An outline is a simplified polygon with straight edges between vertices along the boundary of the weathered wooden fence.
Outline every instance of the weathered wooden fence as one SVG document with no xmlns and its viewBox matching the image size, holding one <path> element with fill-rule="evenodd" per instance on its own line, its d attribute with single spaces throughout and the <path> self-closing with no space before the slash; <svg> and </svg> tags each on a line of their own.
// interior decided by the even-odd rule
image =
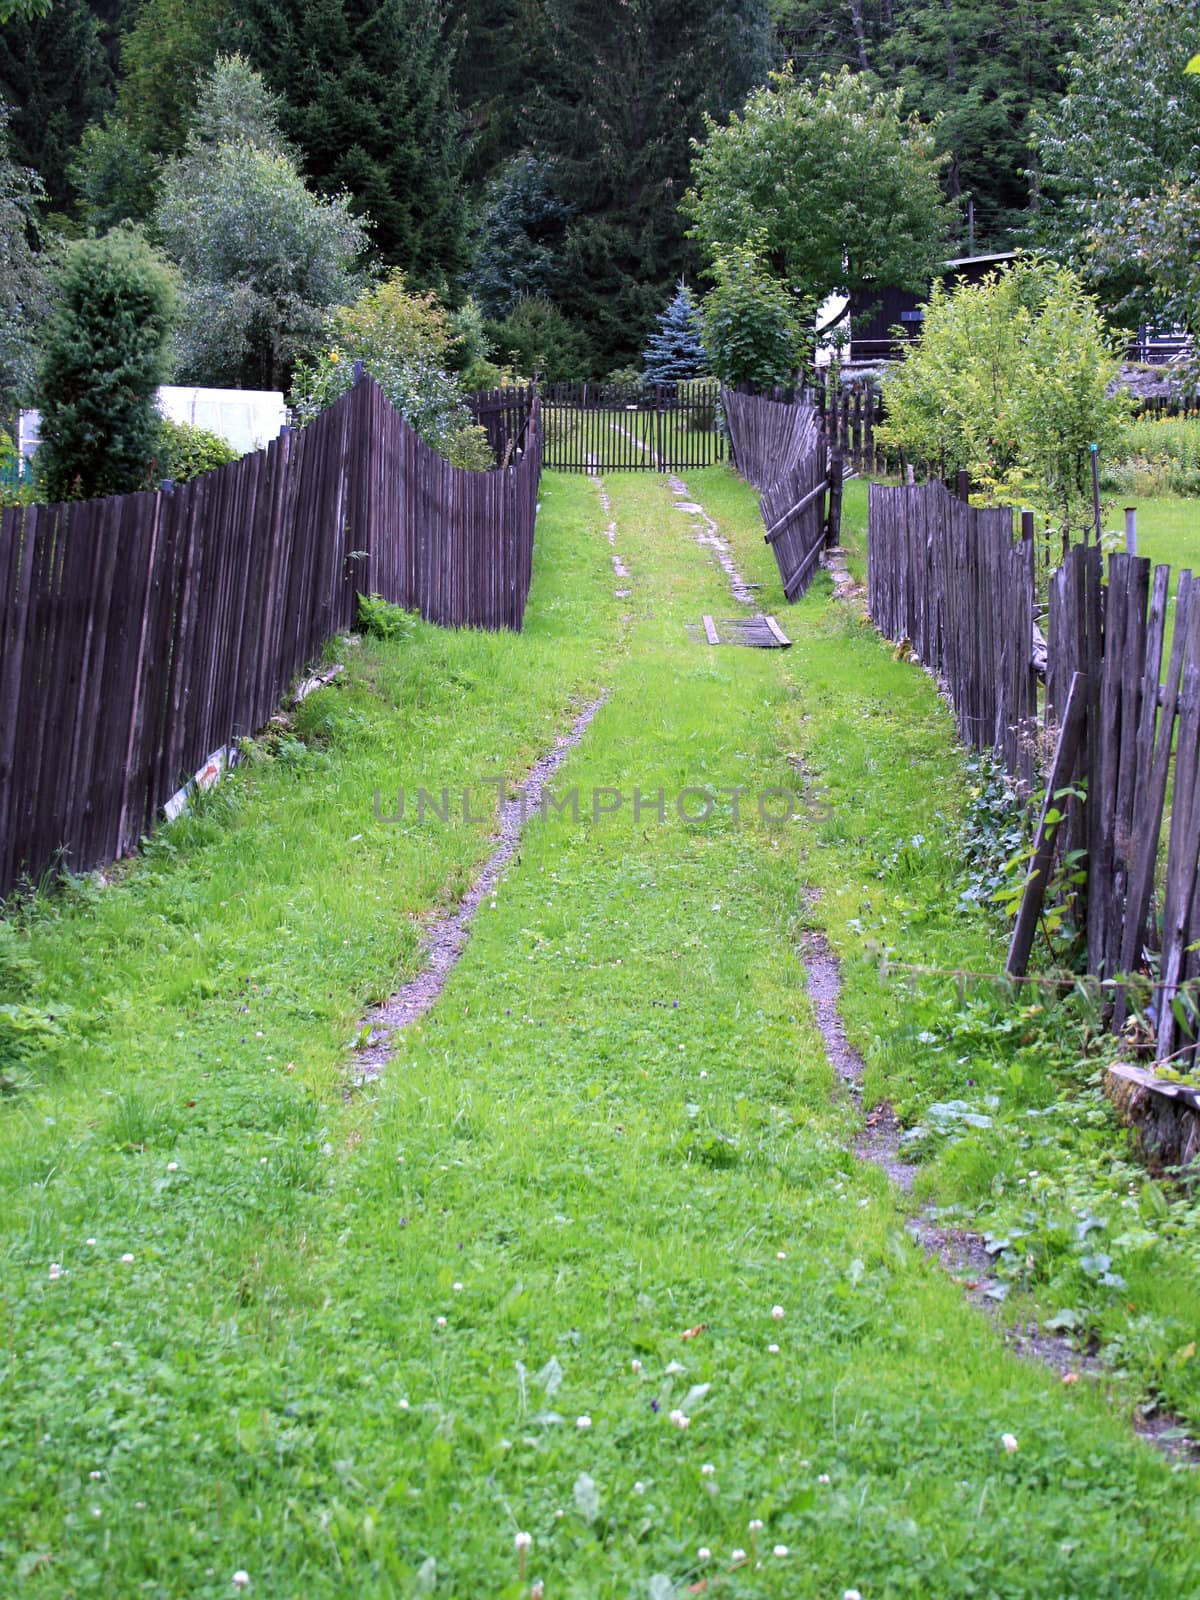
<svg viewBox="0 0 1200 1600">
<path fill-rule="evenodd" d="M 953 497 L 940 481 L 913 488 L 894 488 L 873 484 L 869 488 L 868 612 L 880 631 L 897 642 L 907 641 L 920 661 L 943 680 L 955 708 L 961 738 L 976 748 L 997 747 L 1011 772 L 1032 783 L 1038 712 L 1037 683 L 1033 665 L 1033 565 L 1029 543 L 1014 544 L 1012 511 L 1004 508 L 976 509 Z"/>
<path fill-rule="evenodd" d="M 265 725 L 291 680 L 332 634 L 352 624 L 356 592 L 375 592 L 436 622 L 519 629 L 529 585 L 539 465 L 536 403 L 521 461 L 504 472 L 458 472 L 416 437 L 373 382 L 365 378 L 310 425 L 239 461 L 170 491 L 5 511 L 0 522 L 0 894 L 60 862 L 76 872 L 118 858 L 134 847 L 165 802 L 210 754 Z"/>
<path fill-rule="evenodd" d="M 1139 1008 L 1153 1023 L 1157 1057 L 1194 1056 L 1200 1025 L 1195 999 L 1200 970 L 1200 590 L 1189 571 L 1180 573 L 1169 652 L 1165 647 L 1171 610 L 1170 569 L 1122 552 L 1105 559 L 1097 545 L 1072 547 L 1050 580 L 1045 657 L 1046 689 L 1039 732 L 1034 658 L 1033 585 L 1029 541 L 1014 542 L 1010 511 L 970 509 L 937 483 L 916 488 L 871 487 L 868 555 L 870 616 L 887 638 L 909 641 L 919 658 L 939 675 L 955 708 L 962 738 L 979 748 L 994 746 L 1010 772 L 1031 784 L 1041 770 L 1032 760 L 1036 742 L 1053 753 L 1026 889 L 1011 942 L 1007 970 L 1012 977 L 1024 975 L 1056 855 L 1087 872 L 1081 895 L 1088 973 L 1110 985 L 1113 1027 L 1124 1025 L 1128 1003 L 1126 980 L 1151 972 L 1150 1003 Z"/>
<path fill-rule="evenodd" d="M 535 385 L 506 386 L 487 391 L 482 391 L 466 396 L 466 404 L 474 419 L 487 433 L 489 444 L 499 465 L 507 466 L 515 459 L 524 446 L 537 392 Z"/>
<path fill-rule="evenodd" d="M 804 594 L 818 569 L 820 553 L 828 543 L 835 543 L 840 519 L 841 462 L 835 453 L 831 472 L 826 442 L 815 408 L 803 398 L 791 403 L 722 389 L 721 400 L 739 473 L 761 491 L 760 508 L 766 530 L 765 541 L 772 546 L 787 599 L 794 602 Z M 830 516 L 826 516 L 826 491 L 830 494 Z"/>
<path fill-rule="evenodd" d="M 869 474 L 885 472 L 888 466 L 882 448 L 876 444 L 876 427 L 884 415 L 882 394 L 874 378 L 839 380 L 836 376 L 826 375 L 813 391 L 812 398 L 831 451 L 841 455 L 849 470 Z"/>
</svg>

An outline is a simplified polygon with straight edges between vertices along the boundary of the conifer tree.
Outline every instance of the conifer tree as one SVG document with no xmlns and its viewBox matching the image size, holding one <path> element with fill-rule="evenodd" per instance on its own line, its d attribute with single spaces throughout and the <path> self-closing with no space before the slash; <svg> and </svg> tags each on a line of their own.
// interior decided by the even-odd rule
<svg viewBox="0 0 1200 1600">
<path fill-rule="evenodd" d="M 545 0 L 541 47 L 527 123 L 535 152 L 554 159 L 557 190 L 577 208 L 563 247 L 556 302 L 588 331 L 607 367 L 638 358 L 657 315 L 679 277 L 697 262 L 676 207 L 688 184 L 692 139 L 703 132 L 705 112 L 721 120 L 742 103 L 769 68 L 770 34 L 766 0 L 631 0 L 619 7 L 597 7 L 592 0 Z"/>
<path fill-rule="evenodd" d="M 374 219 L 373 241 L 387 263 L 397 265 L 419 281 L 439 281 L 460 271 L 465 253 L 461 177 L 464 156 L 461 123 L 449 91 L 454 54 L 445 0 L 240 0 L 225 26 L 226 47 L 245 55 L 283 102 L 282 128 L 301 150 L 304 170 L 327 195 L 348 190 L 356 209 Z"/>
<path fill-rule="evenodd" d="M 129 492 L 146 485 L 160 434 L 154 392 L 169 374 L 169 341 L 177 291 L 173 271 L 137 231 L 120 228 L 102 238 L 76 241 L 58 274 L 54 310 L 47 328 L 37 389 L 42 418 L 39 463 L 53 499 L 81 498 Z"/>
<path fill-rule="evenodd" d="M 701 336 L 697 306 L 685 280 L 680 279 L 674 297 L 658 318 L 658 331 L 651 335 L 643 356 L 644 375 L 648 381 L 665 383 L 689 380 L 703 376 L 710 367 Z"/>
</svg>

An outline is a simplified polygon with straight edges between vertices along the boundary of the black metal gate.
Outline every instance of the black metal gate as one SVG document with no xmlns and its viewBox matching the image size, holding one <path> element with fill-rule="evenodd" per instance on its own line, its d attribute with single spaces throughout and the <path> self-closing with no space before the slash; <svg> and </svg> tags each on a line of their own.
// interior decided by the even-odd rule
<svg viewBox="0 0 1200 1600">
<path fill-rule="evenodd" d="M 656 472 L 679 471 L 708 466 L 726 458 L 726 440 L 719 413 L 719 385 L 715 379 L 683 382 L 633 385 L 580 383 L 541 385 L 545 469 L 549 470 L 595 472 L 648 470 Z"/>
</svg>

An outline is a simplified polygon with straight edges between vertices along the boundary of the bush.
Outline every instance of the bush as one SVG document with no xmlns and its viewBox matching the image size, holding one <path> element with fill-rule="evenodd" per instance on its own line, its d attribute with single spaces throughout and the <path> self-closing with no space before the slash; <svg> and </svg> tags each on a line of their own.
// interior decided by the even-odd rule
<svg viewBox="0 0 1200 1600">
<path fill-rule="evenodd" d="M 339 308 L 326 322 L 330 346 L 320 356 L 298 362 L 290 398 L 299 422 L 307 422 L 352 387 L 354 361 L 358 359 L 417 433 L 454 465 L 469 470 L 485 470 L 495 464 L 484 432 L 475 425 L 463 404 L 464 382 L 449 369 L 456 337 L 450 316 L 433 293 L 418 294 L 409 290 L 403 273 L 395 269 L 384 281 L 364 291 L 352 305 Z"/>
<path fill-rule="evenodd" d="M 538 374 L 546 383 L 562 382 L 585 378 L 592 370 L 594 354 L 588 337 L 550 301 L 526 295 L 503 321 L 487 324 L 488 333 L 498 353 L 520 371 Z"/>
<path fill-rule="evenodd" d="M 1065 534 L 1091 518 L 1091 443 L 1098 444 L 1102 457 L 1116 454 L 1130 401 L 1126 393 L 1108 393 L 1120 366 L 1118 349 L 1098 309 L 1073 272 L 1031 256 L 975 285 L 965 284 L 950 290 L 936 283 L 927 305 L 920 344 L 911 345 L 883 379 L 888 422 L 876 432 L 880 441 L 941 472 L 965 470 L 990 493 L 1020 498 L 1044 511 Z"/>
<path fill-rule="evenodd" d="M 127 493 L 148 484 L 159 443 L 161 422 L 154 394 L 169 372 L 169 340 L 176 308 L 176 280 L 171 268 L 134 229 L 119 228 L 102 238 L 78 240 L 67 252 L 55 281 L 55 306 L 46 331 L 37 395 L 42 416 L 39 462 L 51 499 L 67 499 Z"/>
<path fill-rule="evenodd" d="M 754 246 L 733 246 L 717 254 L 712 273 L 716 285 L 704 298 L 701 308 L 702 339 L 715 375 L 729 387 L 747 384 L 760 392 L 791 383 L 803 348 L 804 335 L 796 305 L 789 291 L 765 269 Z"/>
<path fill-rule="evenodd" d="M 1185 496 L 1200 496 L 1200 415 L 1192 413 L 1179 416 L 1145 416 L 1134 419 L 1126 428 L 1117 457 L 1102 462 L 1101 479 L 1103 488 L 1125 494 L 1147 496 L 1170 494 Z"/>
<path fill-rule="evenodd" d="M 239 458 L 239 452 L 221 436 L 199 427 L 162 418 L 158 462 L 158 476 L 180 483 L 187 482 L 206 472 L 231 463 Z"/>
</svg>

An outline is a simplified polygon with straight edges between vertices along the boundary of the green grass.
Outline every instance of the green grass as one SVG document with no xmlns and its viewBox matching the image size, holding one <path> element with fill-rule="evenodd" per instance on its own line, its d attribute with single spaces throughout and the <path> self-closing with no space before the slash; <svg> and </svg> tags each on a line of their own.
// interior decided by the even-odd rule
<svg viewBox="0 0 1200 1600">
<path fill-rule="evenodd" d="M 967 1074 L 909 1032 L 913 1011 L 945 1000 L 880 986 L 873 939 L 933 963 L 995 961 L 997 933 L 950 893 L 965 772 L 932 686 L 831 598 L 823 575 L 800 608 L 784 607 L 752 493 L 723 468 L 687 477 L 796 643 L 788 653 L 692 645 L 686 624 L 736 610 L 723 577 L 655 477 L 608 480 L 632 597 L 617 601 L 596 484 L 548 476 L 526 635 L 518 639 L 419 630 L 348 654 L 347 686 L 315 695 L 294 733 L 159 841 L 118 887 L 75 890 L 30 910 L 1 946 L 12 1000 L 60 1034 L 19 1061 L 23 1082 L 0 1112 L 0 1593 L 225 1597 L 238 1568 L 267 1596 L 525 1595 L 536 1575 L 550 1596 L 666 1596 L 707 1575 L 728 1596 L 1173 1596 L 1197 1589 L 1196 1488 L 1137 1442 L 1099 1384 L 1073 1388 L 1006 1353 L 995 1331 L 907 1238 L 896 1194 L 850 1154 L 855 1117 L 832 1083 L 794 954 L 800 928 L 816 917 L 843 951 L 848 1023 L 869 1057 L 869 1093 L 895 1092 L 912 1114 Z M 370 792 L 518 775 L 584 697 L 604 686 L 611 698 L 552 786 L 667 792 L 667 812 L 536 819 L 437 1007 L 405 1036 L 382 1081 L 346 1099 L 355 1017 L 418 959 L 415 917 L 460 893 L 487 847 L 486 829 L 375 821 Z M 681 786 L 765 788 L 803 784 L 796 818 L 768 829 L 720 804 L 708 823 L 681 822 L 668 798 Z M 524 1583 L 512 1539 L 520 1528 L 534 1536 Z"/>
</svg>

